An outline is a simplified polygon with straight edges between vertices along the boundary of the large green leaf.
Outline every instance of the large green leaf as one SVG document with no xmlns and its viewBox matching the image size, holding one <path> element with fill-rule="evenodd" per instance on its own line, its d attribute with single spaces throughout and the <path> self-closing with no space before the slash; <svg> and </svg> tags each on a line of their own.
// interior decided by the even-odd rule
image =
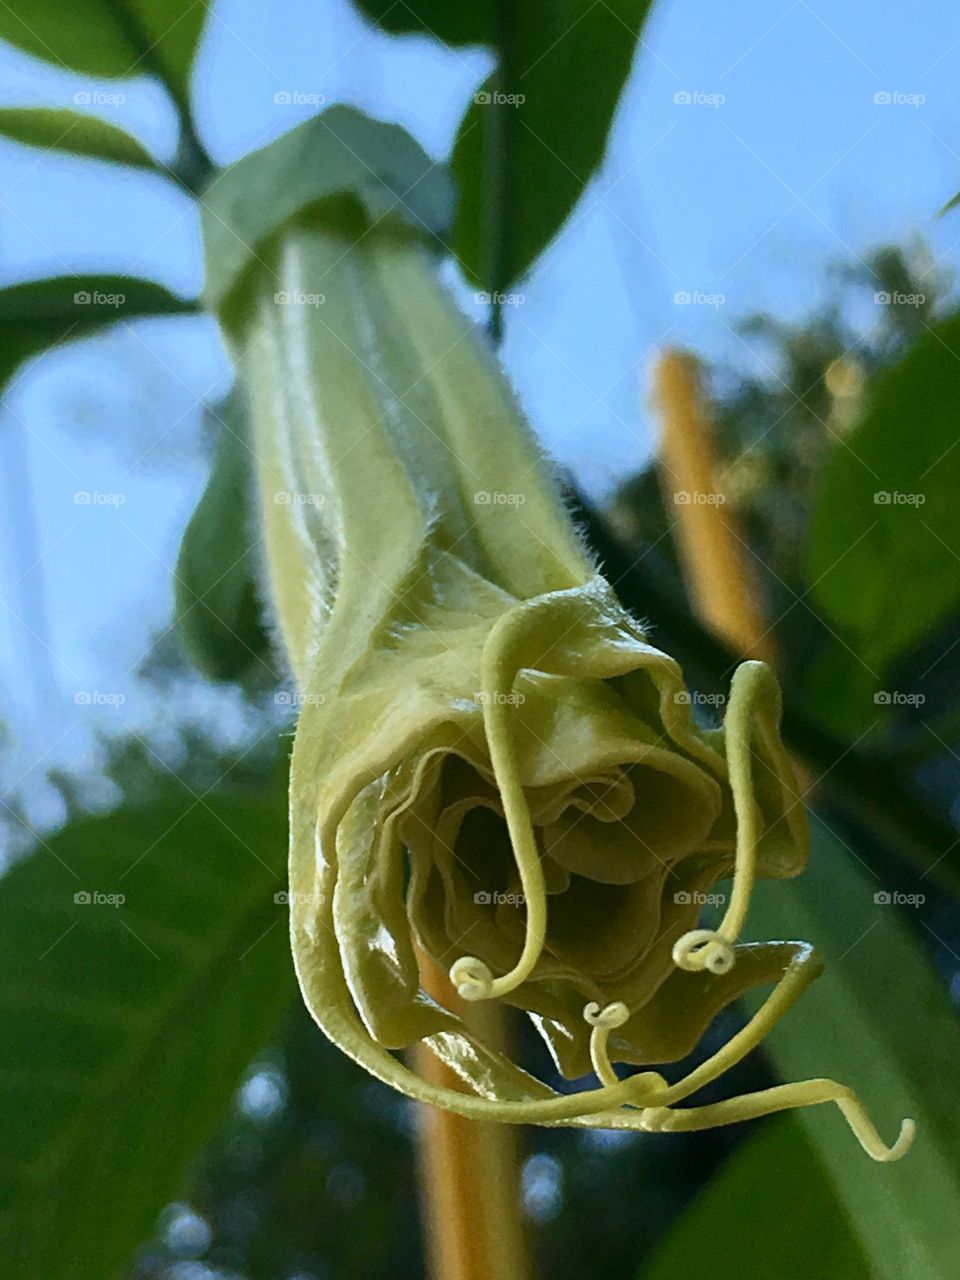
<svg viewBox="0 0 960 1280">
<path fill-rule="evenodd" d="M 143 168 L 156 169 L 155 162 L 140 142 L 120 128 L 97 117 L 72 110 L 33 107 L 29 108 L 0 108 L 0 134 L 27 145 L 75 154 Z"/>
<path fill-rule="evenodd" d="M 195 311 L 195 304 L 183 301 L 158 284 L 128 276 L 97 275 L 54 277 L 15 285 L 0 290 L 0 391 L 23 361 L 61 343 L 85 336 L 107 325 L 145 315 L 180 314 Z"/>
<path fill-rule="evenodd" d="M 504 7 L 498 0 L 479 0 L 453 5 L 440 0 L 359 0 L 361 11 L 392 33 L 430 34 L 450 44 L 478 43 L 493 47 L 499 67 L 481 89 L 460 126 L 451 165 L 462 192 L 453 245 L 467 276 L 491 292 L 503 291 L 522 276 L 559 231 L 602 160 L 610 127 L 652 0 L 533 0 Z"/>
<path fill-rule="evenodd" d="M 952 611 L 960 601 L 960 449 L 956 427 L 960 410 L 960 316 L 954 316 L 926 334 L 900 364 L 879 379 L 863 420 L 834 451 L 813 513 L 807 559 L 809 581 L 820 604 L 848 633 L 859 653 L 878 671 Z"/>
<path fill-rule="evenodd" d="M 712 1280 L 784 1280 L 788 1277 L 828 1277 L 832 1280 L 871 1280 L 872 1275 L 862 1250 L 835 1195 L 820 1158 L 801 1125 L 793 1116 L 784 1115 L 767 1122 L 737 1149 L 659 1243 L 640 1280 L 679 1280 L 686 1277 L 708 1277 Z"/>
<path fill-rule="evenodd" d="M 239 680 L 248 673 L 275 681 L 277 677 L 269 663 L 269 639 L 263 627 L 256 587 L 256 565 L 263 553 L 253 517 L 250 454 L 244 419 L 237 402 L 226 403 L 219 416 L 221 431 L 208 485 L 185 531 L 174 579 L 178 630 L 193 660 L 207 675 L 220 680 Z"/>
<path fill-rule="evenodd" d="M 112 1276 L 135 1247 L 151 1233 L 158 1209 L 179 1192 L 188 1161 L 218 1123 L 246 1065 L 274 1030 L 294 991 L 284 907 L 273 898 L 284 887 L 285 804 L 280 787 L 241 801 L 193 794 L 161 783 L 151 806 L 73 822 L 0 880 L 0 1124 L 4 1137 L 0 1168 L 0 1248 L 4 1273 L 19 1280 L 62 1280 Z M 121 905 L 110 905 L 109 896 L 125 895 Z"/>
<path fill-rule="evenodd" d="M 153 72 L 160 76 L 180 100 L 186 96 L 190 70 L 206 17 L 207 0 L 86 0 L 82 5 L 70 0 L 8 0 L 0 6 L 0 36 L 39 58 L 88 75 L 120 78 Z"/>
<path fill-rule="evenodd" d="M 503 291 L 523 275 L 560 229 L 603 159 L 610 125 L 652 0 L 540 0 L 512 7 L 499 32 L 500 68 L 476 96 L 460 128 L 451 165 L 462 192 L 453 246 L 468 276 L 489 291 Z M 506 95 L 506 101 L 497 106 L 496 94 Z"/>
<path fill-rule="evenodd" d="M 796 881 L 761 884 L 746 926 L 751 937 L 803 937 L 814 943 L 826 959 L 826 971 L 766 1041 L 784 1079 L 830 1076 L 856 1088 L 886 1141 L 894 1141 L 902 1116 L 914 1117 L 918 1131 L 913 1150 L 896 1165 L 871 1165 L 833 1104 L 798 1112 L 815 1145 L 879 1280 L 953 1280 L 960 1254 L 960 1119 L 952 1087 L 960 1060 L 960 1027 L 943 985 L 926 958 L 921 940 L 899 913 L 916 908 L 875 901 L 875 895 L 905 893 L 904 887 L 877 878 L 818 822 L 810 869 Z"/>
</svg>

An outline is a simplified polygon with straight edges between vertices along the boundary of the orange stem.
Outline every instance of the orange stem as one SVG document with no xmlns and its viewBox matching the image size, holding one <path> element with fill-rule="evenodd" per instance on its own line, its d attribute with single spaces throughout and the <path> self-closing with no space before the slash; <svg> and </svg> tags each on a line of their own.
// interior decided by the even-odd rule
<svg viewBox="0 0 960 1280">
<path fill-rule="evenodd" d="M 714 443 L 712 425 L 703 396 L 697 362 L 691 354 L 677 350 L 665 352 L 657 365 L 655 381 L 657 402 L 661 417 L 660 470 L 669 516 L 677 517 L 674 527 L 689 595 L 696 611 L 703 622 L 745 656 L 773 660 L 773 642 L 764 620 L 750 551 L 741 534 L 722 487 L 722 475 Z"/>
<path fill-rule="evenodd" d="M 661 484 L 676 520 L 674 527 L 685 580 L 695 611 L 703 623 L 747 657 L 761 658 L 776 667 L 777 652 L 772 629 L 766 625 L 753 562 L 753 553 L 740 533 L 735 516 L 726 503 L 711 417 L 704 399 L 698 363 L 692 354 L 674 350 L 661 355 L 654 378 L 662 425 L 660 451 Z M 805 800 L 814 786 L 805 768 L 794 760 L 797 782 Z"/>
<path fill-rule="evenodd" d="M 419 1110 L 419 1161 L 425 1227 L 431 1273 L 436 1280 L 525 1280 L 531 1274 L 520 1210 L 520 1186 L 516 1131 L 513 1126 L 470 1120 L 433 1107 L 421 1106 Z M 489 1043 L 503 1042 L 502 1011 L 484 1003 L 466 1005 L 454 990 L 445 971 L 420 952 L 421 983 L 428 994 L 484 1032 Z M 464 1087 L 458 1077 L 422 1043 L 413 1048 L 415 1070 L 429 1082 L 458 1090 Z"/>
</svg>

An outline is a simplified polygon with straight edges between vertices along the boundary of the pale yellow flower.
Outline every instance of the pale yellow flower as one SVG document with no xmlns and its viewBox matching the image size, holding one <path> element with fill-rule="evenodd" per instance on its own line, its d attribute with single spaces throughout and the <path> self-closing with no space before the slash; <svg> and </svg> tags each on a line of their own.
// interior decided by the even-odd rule
<svg viewBox="0 0 960 1280">
<path fill-rule="evenodd" d="M 266 266 L 250 270 L 230 323 L 255 432 L 269 581 L 279 630 L 303 704 L 292 759 L 290 892 L 293 952 L 304 998 L 324 1032 L 375 1076 L 413 1097 L 468 1115 L 512 1121 L 654 1130 L 698 1128 L 828 1100 L 837 1101 L 871 1156 L 897 1159 L 911 1142 L 910 1121 L 893 1148 L 885 1148 L 853 1092 L 828 1080 L 792 1084 L 702 1107 L 677 1106 L 751 1050 L 821 968 L 805 942 L 743 942 L 754 878 L 796 876 L 806 859 L 806 823 L 779 731 L 777 682 L 763 663 L 747 662 L 735 674 L 722 729 L 698 725 L 679 668 L 620 606 L 571 524 L 548 468 L 490 352 L 437 282 L 434 260 L 415 234 L 387 220 L 371 226 L 343 202 L 316 209 L 261 251 Z M 498 1052 L 422 989 L 417 948 L 443 967 L 465 1000 L 498 1000 L 529 1013 L 566 1077 L 595 1071 L 599 1085 L 573 1094 L 556 1093 Z M 673 1086 L 653 1069 L 618 1080 L 613 1062 L 651 1066 L 686 1056 L 719 1009 L 763 982 L 776 984 L 762 1010 L 725 1046 Z M 421 1039 L 462 1077 L 464 1092 L 426 1083 L 395 1055 Z M 732 876 L 732 890 L 716 928 L 700 928 L 703 902 Z"/>
</svg>

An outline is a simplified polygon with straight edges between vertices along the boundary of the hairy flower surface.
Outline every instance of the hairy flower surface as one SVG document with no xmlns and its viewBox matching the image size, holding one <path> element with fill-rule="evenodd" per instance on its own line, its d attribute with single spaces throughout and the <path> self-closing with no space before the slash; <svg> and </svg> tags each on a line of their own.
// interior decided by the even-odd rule
<svg viewBox="0 0 960 1280">
<path fill-rule="evenodd" d="M 563 507 L 555 483 L 490 351 L 438 283 L 434 259 L 418 233 L 341 200 L 314 207 L 262 247 L 231 302 L 229 328 L 254 427 L 267 568 L 279 631 L 298 687 L 301 709 L 292 758 L 290 891 L 293 952 L 304 998 L 324 1033 L 377 1077 L 418 1099 L 471 1116 L 513 1121 L 647 1129 L 697 1128 L 824 1100 L 837 1100 L 872 1156 L 894 1159 L 910 1141 L 908 1128 L 894 1149 L 884 1147 L 852 1092 L 828 1080 L 794 1084 L 704 1107 L 675 1107 L 750 1051 L 820 969 L 804 942 L 740 942 L 754 878 L 798 875 L 806 859 L 806 823 L 788 758 L 779 740 L 779 688 L 763 663 L 745 662 L 735 674 L 722 728 L 700 727 L 676 662 L 651 644 L 598 572 Z M 486 1043 L 459 1013 L 425 994 L 421 956 L 446 969 L 461 1001 L 496 1000 L 529 1013 L 566 1078 L 596 1072 L 598 1085 L 568 1095 L 550 1089 Z M 649 1065 L 677 1060 L 691 1051 L 718 1010 L 763 982 L 776 986 L 757 1016 L 722 1049 L 673 1086 L 652 1070 L 618 1079 L 613 1062 Z M 396 1053 L 421 1040 L 459 1074 L 462 1091 L 424 1082 Z M 699 927 L 704 899 L 732 876 L 725 912 L 714 930 Z"/>
</svg>

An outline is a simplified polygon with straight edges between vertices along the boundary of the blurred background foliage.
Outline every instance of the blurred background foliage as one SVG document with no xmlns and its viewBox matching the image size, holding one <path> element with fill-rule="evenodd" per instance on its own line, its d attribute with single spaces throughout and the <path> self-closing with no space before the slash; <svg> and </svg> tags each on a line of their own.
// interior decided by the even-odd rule
<svg viewBox="0 0 960 1280">
<path fill-rule="evenodd" d="M 907 1111 L 921 1122 L 917 1151 L 895 1171 L 869 1168 L 842 1127 L 817 1114 L 691 1136 L 525 1131 L 521 1191 L 538 1275 L 667 1278 L 709 1270 L 712 1277 L 948 1278 L 957 1255 L 949 1220 L 960 1182 L 956 1005 L 960 989 L 960 699 L 960 434 L 960 327 L 948 253 L 936 250 L 932 206 L 912 211 L 927 230 L 859 253 L 830 251 L 815 306 L 739 312 L 726 352 L 704 370 L 721 463 L 720 483 L 761 586 L 783 668 L 788 742 L 818 780 L 811 876 L 760 899 L 755 925 L 810 935 L 826 953 L 829 971 L 793 1024 L 731 1074 L 723 1093 L 760 1088 L 803 1070 L 860 1080 L 886 1126 Z M 229 373 L 197 375 L 205 414 L 187 429 L 164 400 L 158 431 L 117 446 L 174 472 L 183 500 L 174 602 L 133 664 L 150 712 L 119 730 L 102 726 L 74 757 L 57 761 L 51 724 L 9 722 L 1 817 L 8 869 L 0 885 L 0 1112 L 6 1144 L 0 1170 L 0 1245 L 17 1280 L 319 1280 L 423 1276 L 413 1107 L 366 1077 L 320 1037 L 297 999 L 285 935 L 283 770 L 296 708 L 261 609 Z M 395 5 L 365 0 L 347 20 L 389 52 L 446 48 L 465 65 L 472 95 L 451 130 L 448 162 L 461 197 L 450 241 L 450 283 L 510 353 L 511 303 L 565 224 L 576 230 L 586 189 L 601 172 L 623 87 L 649 66 L 635 55 L 651 6 L 640 0 Z M 224 20 L 224 7 L 143 0 L 76 6 L 15 1 L 0 7 L 0 37 L 31 57 L 73 74 L 71 105 L 0 108 L 0 134 L 18 146 L 25 175 L 37 154 L 65 152 L 151 176 L 195 219 L 194 196 L 216 177 L 219 162 L 192 112 L 204 79 L 192 71 L 198 48 Z M 567 457 L 570 498 L 618 591 L 707 698 L 726 688 L 732 656 L 693 620 L 672 535 L 677 515 L 640 429 L 629 443 L 635 462 L 599 491 Z M 53 278 L 13 280 L 0 291 L 0 376 L 13 387 L 32 357 L 139 317 L 177 317 L 180 357 L 210 341 L 197 297 L 139 277 L 143 250 L 114 274 L 51 264 Z M 103 115 L 131 78 L 146 76 L 176 121 L 164 150 Z M 25 578 L 32 571 L 29 487 L 11 526 Z M 742 1014 L 724 1013 L 697 1053 L 703 1057 L 731 1034 Z M 631 350 L 626 404 L 633 426 L 640 350 Z M 523 1055 L 548 1078 L 539 1042 L 526 1030 Z M 41 608 L 27 630 L 43 644 Z M 120 902 L 94 911 L 93 894 Z M 96 464 L 96 432 L 82 437 Z M 145 365 L 142 399 L 155 400 Z"/>
</svg>

